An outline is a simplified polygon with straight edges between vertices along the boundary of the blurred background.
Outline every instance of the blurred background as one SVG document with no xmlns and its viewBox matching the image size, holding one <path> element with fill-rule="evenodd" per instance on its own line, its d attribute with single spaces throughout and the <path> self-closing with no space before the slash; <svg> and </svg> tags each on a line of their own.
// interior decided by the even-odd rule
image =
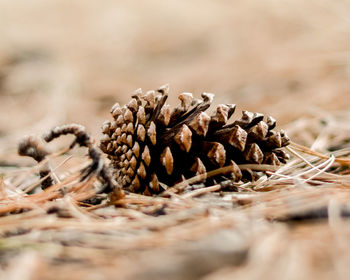
<svg viewBox="0 0 350 280">
<path fill-rule="evenodd" d="M 215 103 L 237 103 L 236 117 L 243 110 L 266 113 L 277 119 L 279 127 L 285 129 L 292 140 L 323 153 L 333 151 L 336 156 L 348 155 L 350 139 L 350 0 L 186 0 L 98 0 L 0 0 L 0 190 L 6 198 L 0 206 L 4 207 L 31 202 L 27 195 L 11 187 L 28 178 L 30 185 L 35 186 L 28 172 L 18 166 L 35 165 L 34 159 L 17 156 L 17 142 L 26 134 L 41 135 L 54 126 L 72 122 L 83 124 L 99 140 L 102 121 L 110 118 L 109 110 L 115 102 L 126 103 L 135 89 L 149 90 L 170 83 L 170 103 L 175 106 L 178 92 L 191 92 L 198 98 L 203 91 L 216 93 Z M 164 203 L 157 200 L 140 208 L 133 205 L 120 212 L 107 207 L 88 212 L 69 195 L 41 206 L 42 197 L 32 212 L 2 218 L 0 236 L 0 279 L 61 279 L 71 278 L 82 279 L 112 279 L 130 274 L 136 279 L 192 279 L 212 271 L 213 275 L 202 279 L 284 279 L 286 274 L 291 279 L 348 279 L 350 257 L 348 216 L 348 169 L 340 169 L 332 184 L 322 173 L 333 161 L 322 162 L 321 177 L 326 186 L 317 184 L 312 188 L 303 184 L 314 176 L 302 178 L 307 172 L 298 164 L 296 174 L 285 187 L 277 176 L 276 189 L 280 184 L 281 192 L 262 192 L 254 196 L 220 197 L 210 197 L 199 200 L 178 199 Z M 305 209 L 307 215 L 330 215 L 323 223 L 280 224 L 273 218 L 297 217 Z M 73 157 L 58 174 L 72 174 L 82 166 L 78 157 Z M 53 170 L 65 163 L 62 158 L 57 158 Z M 159 214 L 169 209 L 169 215 L 154 218 Z M 13 180 L 11 184 L 4 183 L 4 175 Z M 1 278 L 4 267 L 9 272 Z M 52 149 L 59 150 L 56 140 Z M 69 220 L 64 213 L 71 213 Z M 63 184 L 62 193 L 67 193 Z"/>
<path fill-rule="evenodd" d="M 170 103 L 175 104 L 177 93 L 186 91 L 198 96 L 204 91 L 216 93 L 215 103 L 237 103 L 239 112 L 243 109 L 268 113 L 277 118 L 281 127 L 299 119 L 350 109 L 350 1 L 308 0 L 269 0 L 215 1 L 201 0 L 179 1 L 171 0 L 127 1 L 55 0 L 0 0 L 0 148 L 2 155 L 12 152 L 19 138 L 26 133 L 41 133 L 58 124 L 73 122 L 84 124 L 98 139 L 102 121 L 109 117 L 109 109 L 115 102 L 126 103 L 133 91 L 140 87 L 144 90 L 154 89 L 169 82 L 171 91 Z"/>
</svg>

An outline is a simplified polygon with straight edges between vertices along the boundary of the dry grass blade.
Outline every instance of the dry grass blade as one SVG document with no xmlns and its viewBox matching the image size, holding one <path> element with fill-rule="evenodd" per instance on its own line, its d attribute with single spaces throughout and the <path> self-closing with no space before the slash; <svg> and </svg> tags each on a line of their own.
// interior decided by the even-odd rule
<svg viewBox="0 0 350 280">
<path fill-rule="evenodd" d="M 230 172 L 234 172 L 234 167 L 230 166 L 226 166 L 226 167 L 219 168 L 208 172 L 203 173 L 205 174 L 200 174 L 175 185 L 163 193 L 163 195 L 166 195 L 170 193 L 176 193 L 181 191 L 187 186 L 204 180 L 220 174 L 225 174 Z M 237 166 L 243 170 L 247 170 L 247 169 L 259 171 L 275 171 L 279 168 L 277 167 L 272 165 L 260 164 L 242 164 Z"/>
<path fill-rule="evenodd" d="M 204 187 L 187 193 L 180 195 L 184 198 L 190 198 L 202 195 L 208 193 L 217 191 L 221 189 L 223 187 L 219 184 L 217 185 L 216 185 L 208 187 Z"/>
<path fill-rule="evenodd" d="M 328 156 L 312 150 L 309 148 L 299 144 L 292 142 L 291 145 L 296 149 L 307 154 L 313 155 L 323 159 L 328 159 L 332 156 Z M 345 165 L 350 165 L 350 159 L 346 158 L 334 158 L 334 162 L 336 162 Z"/>
</svg>

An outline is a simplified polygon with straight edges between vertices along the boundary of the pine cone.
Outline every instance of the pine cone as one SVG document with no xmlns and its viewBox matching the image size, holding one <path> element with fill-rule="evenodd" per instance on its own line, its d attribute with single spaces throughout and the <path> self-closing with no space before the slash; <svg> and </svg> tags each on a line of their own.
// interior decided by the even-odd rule
<svg viewBox="0 0 350 280">
<path fill-rule="evenodd" d="M 164 86 L 156 91 L 149 91 L 145 94 L 138 90 L 127 105 L 121 106 L 117 103 L 112 107 L 111 112 L 114 119 L 112 122 L 106 121 L 102 128 L 104 136 L 101 141 L 101 148 L 108 156 L 114 169 L 117 181 L 130 191 L 150 195 L 164 190 L 164 185 L 171 186 L 187 178 L 224 166 L 231 165 L 234 171 L 228 174 L 223 174 L 214 178 L 216 182 L 230 179 L 235 182 L 242 180 L 253 180 L 257 174 L 252 171 L 248 172 L 240 170 L 238 164 L 252 163 L 278 165 L 285 163 L 289 156 L 280 148 L 289 144 L 289 139 L 283 131 L 277 132 L 272 130 L 277 122 L 271 117 L 267 117 L 265 122 L 263 114 L 243 111 L 241 118 L 229 124 L 226 123 L 235 111 L 235 104 L 219 105 L 211 117 L 205 112 L 212 102 L 214 95 L 209 93 L 203 93 L 201 100 L 193 98 L 191 93 L 182 93 L 178 97 L 182 103 L 172 110 L 166 102 L 169 87 Z"/>
</svg>

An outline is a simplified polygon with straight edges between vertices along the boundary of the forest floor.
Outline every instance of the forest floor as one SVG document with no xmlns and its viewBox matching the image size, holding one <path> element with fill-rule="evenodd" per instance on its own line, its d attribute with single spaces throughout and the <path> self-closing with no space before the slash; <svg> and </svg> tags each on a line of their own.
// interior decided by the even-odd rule
<svg viewBox="0 0 350 280">
<path fill-rule="evenodd" d="M 278 1 L 201 1 L 201 10 L 195 0 L 185 2 L 153 0 L 144 5 L 136 1 L 61 1 L 27 0 L 15 5 L 9 0 L 2 0 L 0 7 L 0 279 L 231 279 L 348 279 L 350 256 L 350 79 L 349 1 L 287 1 L 282 4 Z M 56 125 L 73 122 L 83 124 L 99 142 L 102 121 L 109 118 L 109 109 L 115 102 L 126 103 L 136 88 L 152 89 L 166 83 L 170 84 L 170 103 L 175 104 L 177 93 L 186 91 L 198 96 L 204 91 L 216 93 L 215 103 L 236 103 L 238 109 L 267 113 L 277 119 L 278 128 L 284 128 L 292 142 L 287 151 L 292 157 L 286 165 L 255 182 L 239 186 L 237 192 L 220 191 L 217 187 L 197 189 L 189 188 L 168 198 L 159 196 L 151 197 L 129 194 L 116 206 L 103 203 L 97 206 L 82 201 L 95 196 L 96 178 L 80 183 L 78 172 L 89 163 L 85 149 L 75 149 L 69 153 L 59 154 L 70 139 L 54 142 L 48 146 L 54 153 L 48 159 L 58 183 L 43 192 L 39 188 L 39 167 L 32 159 L 17 156 L 17 143 L 27 134 L 41 135 Z M 103 202 L 107 195 L 97 195 Z"/>
</svg>

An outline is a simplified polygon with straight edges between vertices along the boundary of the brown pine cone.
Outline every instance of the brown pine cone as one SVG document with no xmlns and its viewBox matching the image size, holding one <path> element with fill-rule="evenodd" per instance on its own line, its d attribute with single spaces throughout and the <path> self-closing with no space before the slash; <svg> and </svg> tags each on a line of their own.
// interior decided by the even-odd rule
<svg viewBox="0 0 350 280">
<path fill-rule="evenodd" d="M 235 182 L 242 180 L 253 180 L 257 174 L 252 171 L 241 171 L 237 164 L 249 163 L 279 165 L 286 162 L 289 157 L 281 148 L 289 144 L 289 139 L 283 131 L 277 132 L 272 130 L 276 124 L 276 120 L 268 116 L 264 122 L 264 114 L 243 111 L 241 118 L 229 124 L 227 122 L 236 109 L 234 104 L 219 105 L 210 117 L 206 112 L 212 102 L 214 95 L 209 93 L 202 93 L 202 99 L 194 99 L 190 93 L 182 93 L 178 97 L 182 103 L 172 110 L 166 102 L 169 87 L 164 86 L 156 91 L 149 91 L 144 95 L 139 89 L 127 105 L 121 106 L 117 103 L 112 107 L 111 112 L 114 120 L 105 122 L 102 128 L 104 136 L 101 142 L 101 148 L 108 156 L 114 169 L 117 181 L 130 191 L 151 195 L 163 191 L 165 186 L 171 186 L 180 181 L 205 172 L 229 165 L 233 166 L 234 172 L 212 178 L 217 182 L 230 179 Z"/>
</svg>

